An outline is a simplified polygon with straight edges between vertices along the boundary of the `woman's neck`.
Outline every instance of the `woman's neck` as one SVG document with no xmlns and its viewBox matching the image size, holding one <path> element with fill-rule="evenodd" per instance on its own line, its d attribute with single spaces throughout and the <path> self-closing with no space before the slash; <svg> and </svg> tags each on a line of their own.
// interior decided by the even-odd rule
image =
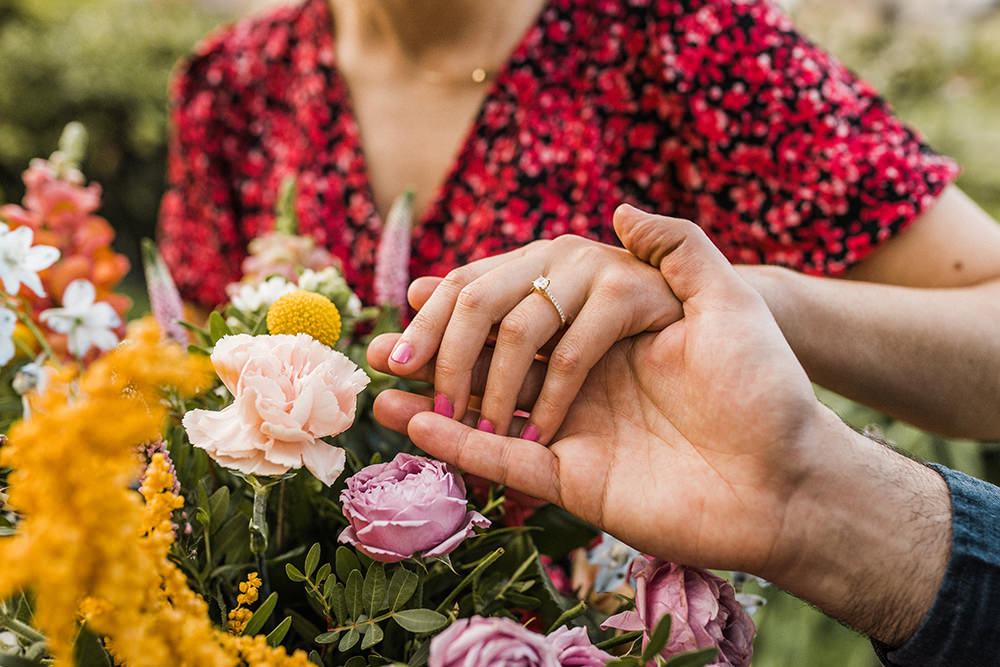
<svg viewBox="0 0 1000 667">
<path fill-rule="evenodd" d="M 446 73 L 461 73 L 474 67 L 493 69 L 502 63 L 545 4 L 543 0 L 331 0 L 339 54 L 364 58 L 378 54 L 412 67 Z"/>
</svg>

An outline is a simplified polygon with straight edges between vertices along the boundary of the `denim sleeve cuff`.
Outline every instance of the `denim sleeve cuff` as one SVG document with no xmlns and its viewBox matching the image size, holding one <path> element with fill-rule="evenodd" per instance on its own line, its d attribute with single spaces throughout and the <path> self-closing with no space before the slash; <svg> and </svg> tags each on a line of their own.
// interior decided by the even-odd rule
<svg viewBox="0 0 1000 667">
<path fill-rule="evenodd" d="M 951 499 L 952 527 L 951 552 L 943 580 L 933 605 L 916 632 L 906 643 L 895 649 L 873 641 L 875 651 L 884 665 L 895 667 L 970 667 L 996 665 L 1000 649 L 1000 488 L 936 464 L 930 464 L 947 482 Z"/>
</svg>

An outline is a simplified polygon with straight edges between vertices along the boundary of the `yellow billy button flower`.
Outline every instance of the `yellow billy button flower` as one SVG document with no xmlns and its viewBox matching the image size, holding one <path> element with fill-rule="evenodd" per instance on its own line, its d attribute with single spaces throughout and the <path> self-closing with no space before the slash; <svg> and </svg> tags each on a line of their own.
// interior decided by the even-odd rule
<svg viewBox="0 0 1000 667">
<path fill-rule="evenodd" d="M 277 299 L 268 310 L 266 318 L 269 333 L 294 335 L 300 333 L 305 333 L 322 343 L 333 347 L 339 338 L 341 327 L 341 318 L 336 306 L 327 298 L 319 293 L 302 290 L 296 290 Z"/>
</svg>

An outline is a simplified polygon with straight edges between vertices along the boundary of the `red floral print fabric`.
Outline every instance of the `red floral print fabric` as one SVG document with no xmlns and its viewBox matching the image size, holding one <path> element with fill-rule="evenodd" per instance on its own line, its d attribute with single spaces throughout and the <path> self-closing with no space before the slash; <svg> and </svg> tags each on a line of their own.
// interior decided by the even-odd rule
<svg viewBox="0 0 1000 667">
<path fill-rule="evenodd" d="M 955 163 L 932 152 L 912 130 L 901 123 L 869 85 L 795 31 L 788 18 L 769 0 L 550 0 L 493 84 L 450 171 L 422 219 L 415 222 L 410 276 L 443 274 L 460 264 L 567 232 L 615 244 L 611 215 L 621 201 L 698 222 L 733 263 L 775 263 L 813 274 L 839 275 L 913 220 L 957 174 Z M 172 83 L 172 130 L 167 191 L 162 202 L 159 236 L 163 254 L 185 297 L 211 306 L 224 300 L 224 286 L 237 278 L 248 240 L 272 229 L 275 200 L 283 178 L 297 177 L 300 227 L 342 260 L 346 276 L 361 298 L 371 302 L 375 252 L 381 231 L 346 84 L 338 73 L 327 0 L 311 0 L 243 20 L 206 39 Z"/>
</svg>

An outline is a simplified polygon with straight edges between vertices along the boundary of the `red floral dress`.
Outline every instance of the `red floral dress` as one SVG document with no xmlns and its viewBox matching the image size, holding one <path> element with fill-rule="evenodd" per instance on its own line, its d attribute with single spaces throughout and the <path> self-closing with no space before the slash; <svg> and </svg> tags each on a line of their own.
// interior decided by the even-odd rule
<svg viewBox="0 0 1000 667">
<path fill-rule="evenodd" d="M 621 201 L 698 222 L 732 262 L 780 264 L 813 274 L 839 275 L 913 220 L 957 174 L 955 163 L 932 152 L 914 132 L 897 120 L 873 89 L 798 33 L 771 0 L 550 0 L 495 80 L 450 171 L 414 232 L 410 275 L 443 274 L 455 266 L 540 239 L 572 233 L 615 244 L 610 219 Z M 224 300 L 224 285 L 236 279 L 249 239 L 271 229 L 276 195 L 285 177 L 297 177 L 300 227 L 342 260 L 346 276 L 363 300 L 371 301 L 374 256 L 381 229 L 345 82 L 337 72 L 328 0 L 310 0 L 241 21 L 206 40 L 173 81 L 169 186 L 162 203 L 159 235 L 163 254 L 186 298 L 212 305 Z"/>
</svg>

